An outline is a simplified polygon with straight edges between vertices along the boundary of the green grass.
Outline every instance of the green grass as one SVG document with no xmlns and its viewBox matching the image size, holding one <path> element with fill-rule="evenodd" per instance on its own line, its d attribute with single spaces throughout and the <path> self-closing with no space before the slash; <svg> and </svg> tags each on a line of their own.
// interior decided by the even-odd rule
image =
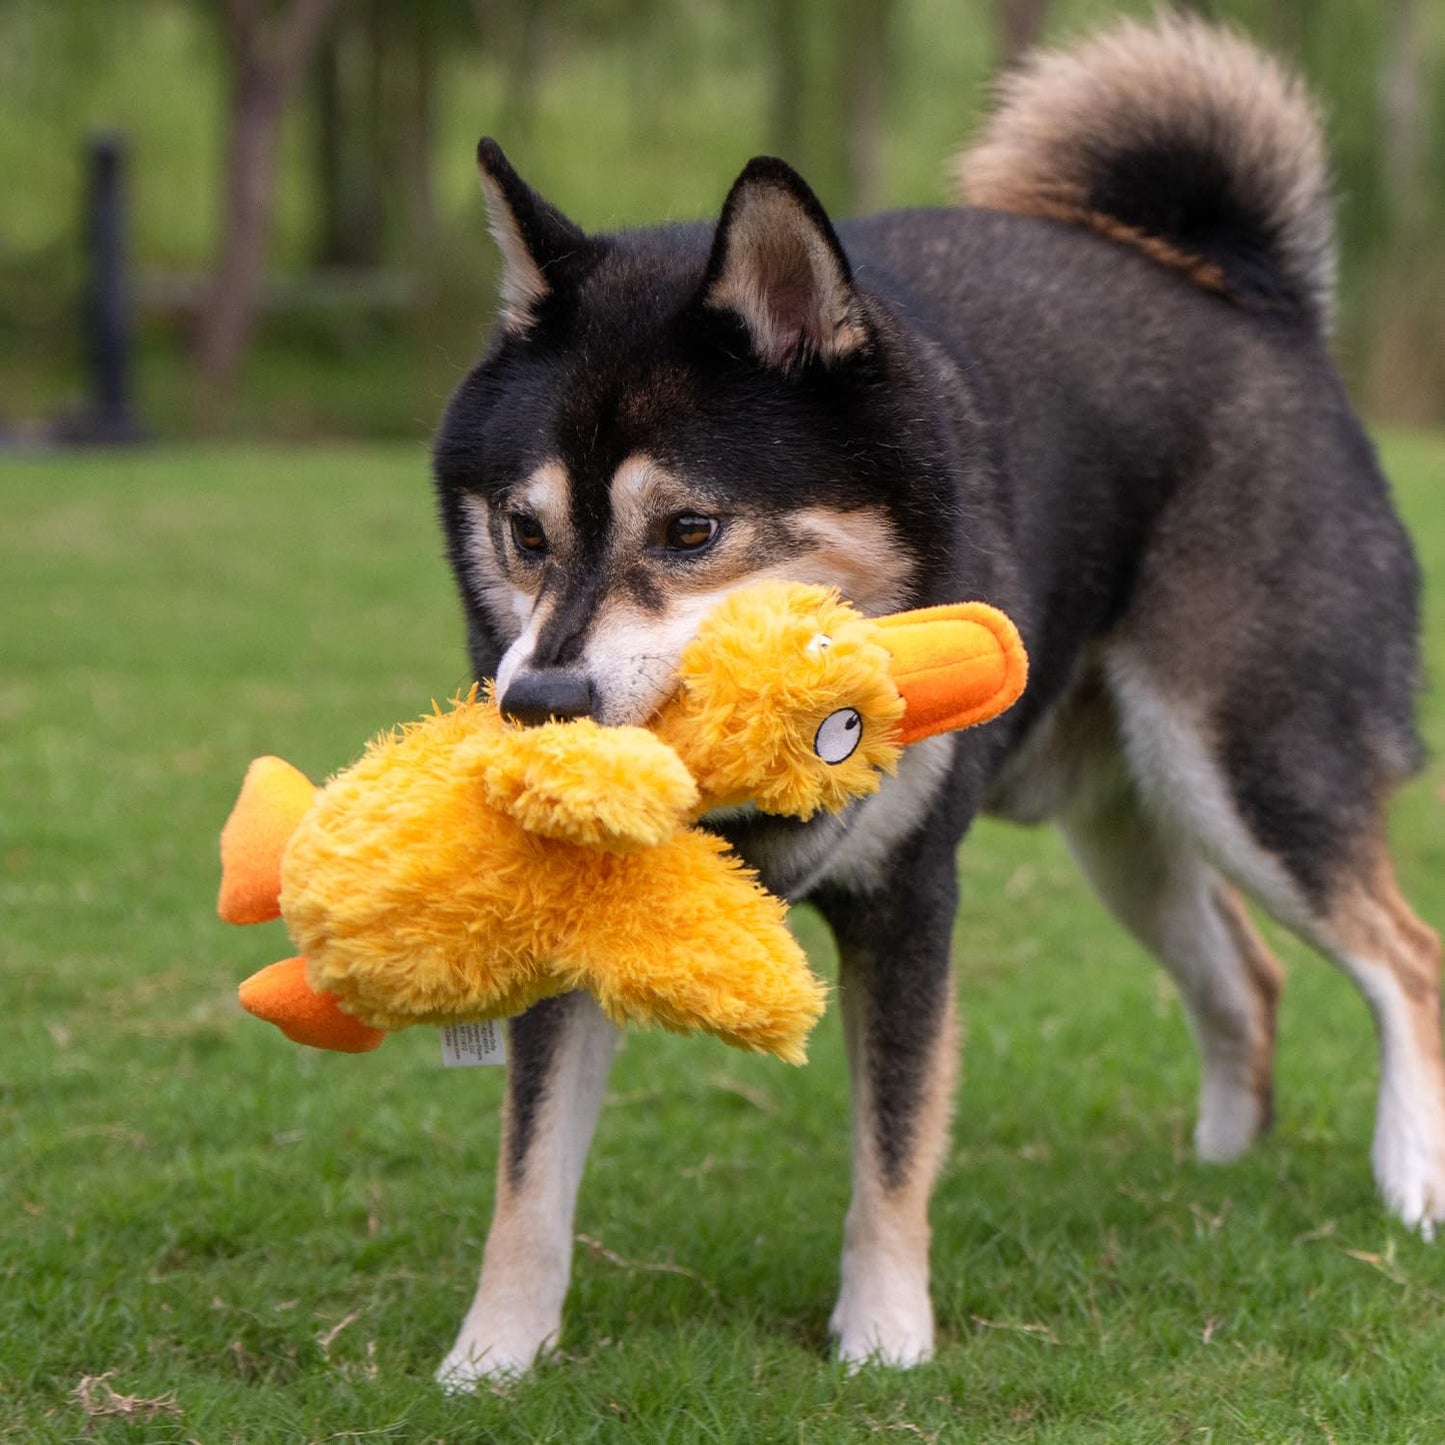
<svg viewBox="0 0 1445 1445">
<path fill-rule="evenodd" d="M 460 623 L 439 556 L 419 448 L 312 453 L 175 451 L 11 462 L 0 471 L 0 999 L 12 1025 L 0 1058 L 0 1434 L 19 1440 L 489 1440 L 1438 1441 L 1445 1433 L 1445 1256 L 1389 1221 L 1374 1201 L 1367 1162 L 1376 1062 L 1364 1007 L 1328 968 L 1288 945 L 1277 1131 L 1245 1163 L 1197 1167 L 1187 1149 L 1196 1071 L 1177 1003 L 1156 969 L 1100 914 L 1051 834 L 981 826 L 965 851 L 958 955 L 968 1037 L 956 1135 L 934 1212 L 939 1358 L 916 1373 L 843 1375 L 824 1349 L 847 1182 L 846 1096 L 836 1015 L 819 1027 L 811 1066 L 798 1072 L 696 1040 L 633 1035 L 620 1055 L 576 1225 L 632 1267 L 580 1245 L 561 1361 L 505 1394 L 450 1400 L 429 1383 L 472 1291 L 489 1210 L 501 1072 L 441 1070 L 435 1036 L 419 1029 L 360 1059 L 301 1052 L 236 1011 L 235 981 L 286 950 L 279 929 L 227 930 L 212 917 L 216 832 L 249 756 L 274 749 L 319 774 L 349 758 L 365 735 L 451 691 L 463 676 Z M 1438 761 L 1397 807 L 1395 832 L 1406 888 L 1435 925 L 1445 924 L 1445 835 Z M 1433 577 L 1445 579 L 1444 442 L 1401 436 L 1386 454 Z M 172 1398 L 183 1416 L 89 1418 L 73 1394 L 82 1377 L 106 1374 L 121 1395 Z M 1428 630 L 1434 675 L 1445 673 L 1445 602 L 1432 594 Z M 1445 742 L 1445 702 L 1428 696 L 1425 726 L 1437 753 Z M 830 968 L 819 926 L 804 910 L 798 925 Z"/>
</svg>

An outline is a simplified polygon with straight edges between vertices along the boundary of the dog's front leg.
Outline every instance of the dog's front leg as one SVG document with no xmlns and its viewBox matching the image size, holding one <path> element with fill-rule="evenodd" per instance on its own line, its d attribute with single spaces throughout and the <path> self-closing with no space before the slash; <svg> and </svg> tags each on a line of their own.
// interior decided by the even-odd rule
<svg viewBox="0 0 1445 1445">
<path fill-rule="evenodd" d="M 616 1043 L 617 1031 L 604 1017 L 589 994 L 571 994 L 539 1003 L 509 1025 L 507 1086 L 493 1220 L 485 1248 L 479 1287 L 454 1345 L 438 1370 L 437 1379 L 451 1389 L 468 1390 L 482 1380 L 524 1373 L 558 1335 L 572 1265 L 574 1205 Z"/>
<path fill-rule="evenodd" d="M 932 847 L 886 889 L 867 897 L 819 900 L 839 942 L 842 1010 L 853 1092 L 853 1186 L 844 1232 L 840 1294 L 829 1324 L 842 1360 L 856 1365 L 871 1360 L 894 1366 L 911 1366 L 930 1358 L 935 1341 L 930 1289 L 928 1201 L 947 1140 L 957 1066 L 957 1043 L 949 953 L 957 892 L 952 846 Z"/>
</svg>

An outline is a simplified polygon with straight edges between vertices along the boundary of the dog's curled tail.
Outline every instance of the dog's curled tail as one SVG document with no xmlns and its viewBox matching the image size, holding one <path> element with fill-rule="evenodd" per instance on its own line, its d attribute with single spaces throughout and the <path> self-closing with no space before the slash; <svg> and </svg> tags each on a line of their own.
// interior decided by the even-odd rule
<svg viewBox="0 0 1445 1445">
<path fill-rule="evenodd" d="M 1194 18 L 1165 13 L 1148 23 L 1126 21 L 1074 49 L 1036 52 L 1000 81 L 997 103 L 977 142 L 957 158 L 955 175 L 967 203 L 993 209 L 1048 217 L 1090 227 L 1188 275 L 1196 283 L 1236 299 L 1296 310 L 1323 332 L 1330 327 L 1335 270 L 1334 206 L 1320 118 L 1301 82 L 1240 36 Z"/>
</svg>

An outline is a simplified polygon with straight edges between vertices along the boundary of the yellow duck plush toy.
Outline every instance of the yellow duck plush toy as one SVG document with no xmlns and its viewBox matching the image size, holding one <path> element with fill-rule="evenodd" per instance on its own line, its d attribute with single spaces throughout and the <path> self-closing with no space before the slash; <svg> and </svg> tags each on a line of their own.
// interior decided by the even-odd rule
<svg viewBox="0 0 1445 1445">
<path fill-rule="evenodd" d="M 300 1043 L 357 1053 L 378 1046 L 389 1029 L 514 1015 L 543 997 L 586 987 L 613 1020 L 711 1032 L 728 1043 L 802 1063 L 807 1034 L 824 1009 L 825 990 L 784 924 L 785 908 L 719 838 L 692 825 L 712 808 L 749 802 L 763 811 L 805 818 L 874 792 L 909 742 L 991 719 L 1016 701 L 1026 681 L 1026 654 L 1010 619 L 981 602 L 867 619 L 822 587 L 764 582 L 730 594 L 705 620 L 682 656 L 675 693 L 647 727 L 603 727 L 584 719 L 523 728 L 504 719 L 489 689 L 373 741 L 359 761 L 320 789 L 279 758 L 257 759 L 222 835 L 221 918 L 243 924 L 283 917 L 302 956 L 271 965 L 241 985 L 241 1003 Z"/>
</svg>

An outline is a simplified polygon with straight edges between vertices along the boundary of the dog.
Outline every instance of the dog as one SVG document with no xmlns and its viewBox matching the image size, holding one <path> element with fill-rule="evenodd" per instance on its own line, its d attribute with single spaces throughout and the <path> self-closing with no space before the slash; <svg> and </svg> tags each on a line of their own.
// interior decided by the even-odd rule
<svg viewBox="0 0 1445 1445">
<path fill-rule="evenodd" d="M 779 159 L 753 159 L 732 186 L 717 222 L 588 235 L 522 181 L 492 140 L 479 145 L 479 172 L 502 262 L 500 319 L 488 353 L 455 391 L 434 444 L 437 496 L 478 677 L 495 677 L 504 710 L 522 723 L 587 714 L 608 725 L 643 721 L 664 697 L 680 650 L 718 597 L 761 576 L 827 583 L 866 612 L 984 598 L 1017 619 L 1032 661 L 1026 698 L 1000 721 L 915 748 L 876 798 L 804 824 L 746 811 L 712 819 L 772 890 L 814 903 L 835 933 L 853 1097 L 853 1176 L 832 1334 L 842 1360 L 912 1366 L 934 1351 L 927 1206 L 951 1118 L 956 1044 L 950 957 L 958 845 L 976 814 L 1056 823 L 1106 906 L 1162 963 L 1177 984 L 1203 1061 L 1195 1144 L 1202 1160 L 1232 1160 L 1268 1127 L 1280 968 L 1244 911 L 1248 897 L 1346 971 L 1372 1010 L 1383 1058 L 1372 1167 L 1388 1207 L 1426 1235 L 1445 1215 L 1445 1085 L 1439 1019 L 1440 944 L 1399 895 L 1381 821 L 1386 798 L 1417 769 L 1417 565 L 1371 448 L 1327 353 L 1335 248 L 1321 125 L 1299 82 L 1241 38 L 1192 19 L 1166 17 L 1112 29 L 1072 50 L 1038 55 L 1008 77 L 978 141 L 957 163 L 968 206 L 902 211 L 834 225 L 802 178 Z M 574 1202 L 614 1048 L 614 1030 L 583 995 L 545 1001 L 513 1021 L 495 1210 L 476 1297 L 438 1377 L 454 1389 L 527 1370 L 558 1337 L 569 1276 Z"/>
</svg>

